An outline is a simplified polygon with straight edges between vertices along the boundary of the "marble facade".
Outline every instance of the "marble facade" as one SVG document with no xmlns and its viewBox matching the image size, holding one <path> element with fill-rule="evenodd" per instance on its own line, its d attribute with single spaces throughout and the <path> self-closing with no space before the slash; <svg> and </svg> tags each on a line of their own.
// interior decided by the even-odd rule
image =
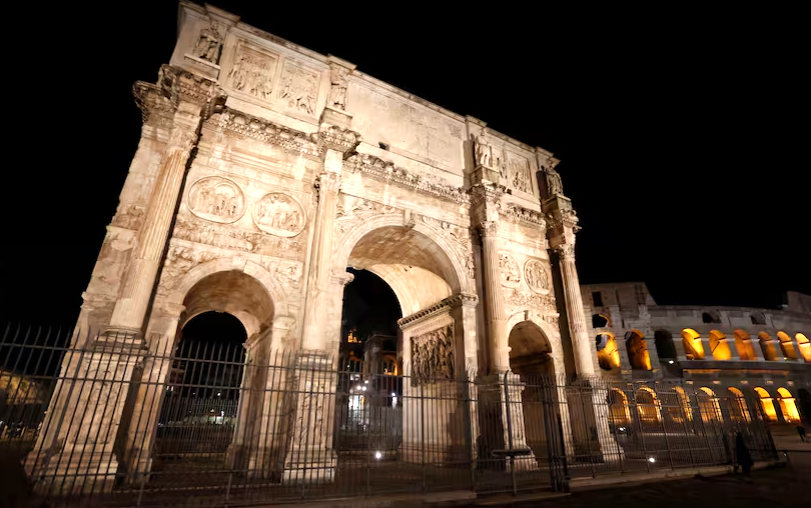
<svg viewBox="0 0 811 508">
<path fill-rule="evenodd" d="M 298 366 L 316 369 L 339 351 L 343 289 L 352 278 L 345 268 L 368 269 L 390 284 L 403 309 L 401 360 L 409 371 L 416 355 L 422 368 L 449 378 L 464 372 L 486 384 L 511 370 L 527 373 L 594 375 L 596 358 L 582 302 L 574 254 L 578 218 L 562 187 L 554 154 L 496 132 L 481 120 L 451 112 L 373 78 L 340 58 L 319 54 L 242 23 L 238 17 L 207 5 L 203 7 L 181 0 L 179 35 L 169 62 L 161 68 L 156 83 L 137 82 L 132 90 L 143 113 L 142 136 L 85 294 L 78 326 L 105 332 L 92 344 L 73 344 L 115 353 L 123 342 L 142 352 L 97 375 L 116 383 L 142 381 L 129 402 L 142 411 L 155 406 L 170 366 L 159 354 L 171 350 L 185 321 L 212 310 L 234 314 L 246 328 L 250 361 L 264 362 L 272 351 L 296 351 Z M 117 405 L 104 418 L 106 440 L 97 447 L 104 454 L 92 459 L 109 471 L 149 472 L 155 417 L 128 421 Z M 330 480 L 336 456 L 331 447 L 329 417 L 310 423 L 296 418 L 291 432 L 301 435 L 297 426 L 314 425 L 307 443 L 291 441 L 283 456 L 283 481 L 296 480 L 296 456 L 317 457 L 323 480 Z M 257 469 L 267 451 L 253 445 L 260 438 L 239 427 L 229 458 Z M 257 396 L 239 411 L 264 417 L 262 428 L 274 425 Z M 298 399 L 298 414 L 325 411 L 320 400 Z M 93 360 L 73 358 L 67 367 L 96 375 Z M 300 383 L 316 383 L 320 392 L 335 390 L 335 380 L 323 375 Z M 72 436 L 42 435 L 49 439 L 65 450 L 79 442 Z M 82 402 L 55 397 L 52 407 L 93 403 L 91 399 L 74 393 Z M 26 465 L 33 475 L 48 475 L 48 465 L 32 460 Z M 457 390 L 450 381 L 425 388 L 439 392 Z M 521 397 L 519 373 L 515 377 L 509 397 Z M 461 432 L 449 441 L 461 451 Z M 511 420 L 523 427 L 524 416 L 516 413 Z M 261 388 L 265 378 L 245 381 Z M 523 429 L 516 429 L 516 439 L 525 440 Z M 567 346 L 573 352 L 570 362 L 563 353 Z M 113 453 L 115 435 L 123 444 Z"/>
</svg>

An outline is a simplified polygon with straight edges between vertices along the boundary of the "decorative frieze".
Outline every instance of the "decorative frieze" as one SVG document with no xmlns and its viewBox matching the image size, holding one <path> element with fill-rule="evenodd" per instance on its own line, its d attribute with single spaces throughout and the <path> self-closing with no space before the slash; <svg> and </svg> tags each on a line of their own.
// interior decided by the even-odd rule
<svg viewBox="0 0 811 508">
<path fill-rule="evenodd" d="M 531 293 L 520 291 L 516 289 L 505 289 L 503 293 L 506 305 L 527 309 L 543 310 L 548 309 L 555 309 L 555 301 L 553 296 L 549 295 L 545 295 L 538 293 Z"/>
<path fill-rule="evenodd" d="M 544 229 L 546 228 L 546 221 L 543 213 L 522 207 L 514 203 L 510 203 L 505 206 L 502 211 L 504 217 L 509 220 L 529 226 Z"/>
<path fill-rule="evenodd" d="M 438 315 L 449 311 L 450 309 L 461 306 L 476 306 L 478 303 L 478 295 L 467 293 L 458 293 L 442 300 L 415 313 L 400 319 L 397 322 L 401 329 L 404 330 Z"/>
<path fill-rule="evenodd" d="M 306 247 L 306 238 L 302 238 L 303 234 L 293 238 L 280 237 L 258 232 L 247 231 L 237 227 L 218 224 L 200 220 L 192 217 L 179 215 L 176 220 L 173 235 L 174 237 L 192 242 L 230 249 L 261 254 L 279 255 L 288 259 L 298 259 Z"/>
<path fill-rule="evenodd" d="M 308 156 L 314 159 L 320 158 L 319 138 L 317 134 L 307 134 L 280 126 L 262 119 L 226 108 L 219 115 L 216 119 L 212 118 L 223 130 L 228 131 L 240 137 L 253 139 L 260 142 L 277 146 L 287 153 Z"/>
<path fill-rule="evenodd" d="M 394 184 L 446 200 L 461 204 L 466 204 L 470 202 L 470 198 L 462 188 L 429 182 L 419 175 L 410 173 L 401 167 L 397 167 L 393 163 L 368 154 L 357 154 L 348 158 L 344 163 L 344 168 L 352 172 L 361 172 L 377 180 Z"/>
<path fill-rule="evenodd" d="M 435 383 L 439 381 L 454 380 L 455 376 L 455 360 L 453 340 L 453 323 L 437 329 L 411 338 L 411 372 L 412 386 L 416 386 Z"/>
</svg>

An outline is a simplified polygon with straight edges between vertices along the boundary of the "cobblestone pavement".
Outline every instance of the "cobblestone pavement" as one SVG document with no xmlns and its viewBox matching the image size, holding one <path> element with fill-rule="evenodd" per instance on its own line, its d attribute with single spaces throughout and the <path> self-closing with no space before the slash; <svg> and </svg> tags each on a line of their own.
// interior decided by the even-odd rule
<svg viewBox="0 0 811 508">
<path fill-rule="evenodd" d="M 578 492 L 567 498 L 551 501 L 540 501 L 513 504 L 513 506 L 523 508 L 574 508 L 587 507 L 658 508 L 751 507 L 766 508 L 792 506 L 811 507 L 811 453 L 805 452 L 790 453 L 790 467 L 754 471 L 749 475 L 741 474 L 667 481 L 635 486 L 610 488 L 598 491 Z"/>
</svg>

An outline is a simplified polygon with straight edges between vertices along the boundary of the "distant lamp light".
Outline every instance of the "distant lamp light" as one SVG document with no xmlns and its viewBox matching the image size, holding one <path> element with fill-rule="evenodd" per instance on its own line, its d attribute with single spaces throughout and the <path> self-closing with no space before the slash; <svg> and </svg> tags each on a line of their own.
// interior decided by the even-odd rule
<svg viewBox="0 0 811 508">
<path fill-rule="evenodd" d="M 674 360 L 669 360 L 668 363 L 670 364 L 674 364 Z"/>
<path fill-rule="evenodd" d="M 379 460 L 380 459 L 382 458 L 382 453 L 379 451 L 378 450 L 375 454 L 375 458 Z"/>
<path fill-rule="evenodd" d="M 653 457 L 649 457 L 648 460 L 648 462 L 653 463 L 657 462 L 655 461 L 657 460 Z"/>
<path fill-rule="evenodd" d="M 365 380 L 364 383 L 367 384 L 370 382 L 367 380 Z"/>
</svg>

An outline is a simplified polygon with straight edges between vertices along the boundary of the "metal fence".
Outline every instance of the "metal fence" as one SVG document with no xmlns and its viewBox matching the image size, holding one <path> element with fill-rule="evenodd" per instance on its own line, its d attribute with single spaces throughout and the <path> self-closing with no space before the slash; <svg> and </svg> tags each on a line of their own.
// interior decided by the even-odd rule
<svg viewBox="0 0 811 508">
<path fill-rule="evenodd" d="M 755 460 L 774 460 L 776 453 L 758 405 L 677 384 L 647 383 L 614 383 L 601 379 L 580 380 L 508 373 L 488 376 L 463 376 L 454 380 L 343 371 L 333 358 L 293 351 L 271 353 L 258 344 L 205 344 L 186 341 L 165 346 L 157 336 L 149 349 L 129 336 L 80 336 L 44 330 L 24 330 L 5 328 L 0 343 L 0 446 L 3 460 L 17 461 L 24 466 L 35 490 L 57 505 L 94 502 L 111 506 L 219 506 L 362 496 L 468 490 L 478 494 L 567 489 L 570 481 L 582 477 L 735 463 L 738 434 Z"/>
</svg>

